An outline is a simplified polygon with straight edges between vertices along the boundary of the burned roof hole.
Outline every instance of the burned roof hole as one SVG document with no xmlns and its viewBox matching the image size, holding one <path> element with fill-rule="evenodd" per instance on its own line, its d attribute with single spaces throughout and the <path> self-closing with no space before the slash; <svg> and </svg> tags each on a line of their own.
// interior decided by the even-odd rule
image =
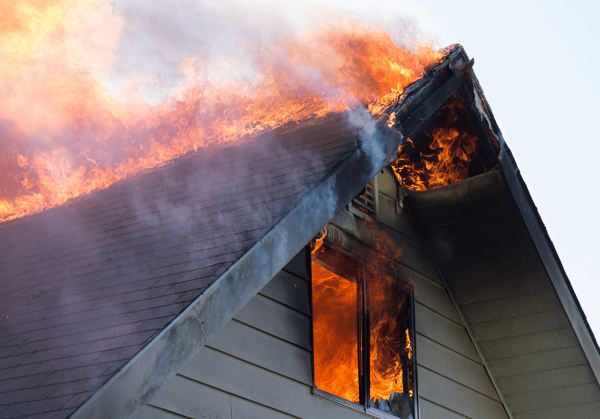
<svg viewBox="0 0 600 419">
<path fill-rule="evenodd" d="M 399 181 L 404 188 L 412 190 L 423 190 L 439 188 L 483 173 L 490 169 L 492 165 L 486 161 L 482 148 L 482 144 L 469 114 L 467 106 L 458 93 L 454 93 L 437 111 L 414 132 L 400 148 L 398 157 L 391 165 Z"/>
</svg>

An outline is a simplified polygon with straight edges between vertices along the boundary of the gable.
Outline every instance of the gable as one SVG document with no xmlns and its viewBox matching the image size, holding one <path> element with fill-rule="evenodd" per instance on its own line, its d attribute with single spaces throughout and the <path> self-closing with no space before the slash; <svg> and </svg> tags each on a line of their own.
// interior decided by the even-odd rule
<svg viewBox="0 0 600 419">
<path fill-rule="evenodd" d="M 464 50 L 456 48 L 444 63 L 406 90 L 393 110 L 396 120 L 395 129 L 371 120 L 361 109 L 285 127 L 234 147 L 225 147 L 206 154 L 198 153 L 136 179 L 46 212 L 3 226 L 0 280 L 7 291 L 3 297 L 9 312 L 0 344 L 0 360 L 5 368 L 0 415 L 45 414 L 68 415 L 87 399 L 73 417 L 127 416 L 147 401 L 282 269 L 382 168 L 396 157 L 399 144 L 416 131 L 455 91 L 468 99 L 470 116 L 484 144 L 502 146 L 501 174 L 509 185 L 519 184 L 511 157 L 474 76 Z M 525 226 L 523 237 L 530 235 L 556 293 L 593 375 L 597 375 L 597 348 L 541 224 L 525 188 L 509 187 Z M 473 338 L 477 321 L 469 319 L 465 326 Z M 415 218 L 428 210 L 414 208 Z M 472 185 L 475 181 L 455 185 L 455 189 Z M 402 207 L 401 195 L 396 197 L 393 204 Z M 404 254 L 408 261 L 412 254 L 410 245 Z M 442 264 L 446 255 L 439 253 L 435 257 Z M 425 321 L 421 327 L 436 327 Z M 430 313 L 423 309 L 422 320 Z M 427 243 L 434 256 L 436 249 Z"/>
<path fill-rule="evenodd" d="M 511 183 L 509 168 L 515 163 L 507 158 L 495 170 L 442 189 L 412 194 L 405 199 L 453 297 L 470 329 L 473 341 L 480 350 L 514 418 L 560 418 L 576 413 L 581 417 L 595 417 L 600 407 L 600 388 L 598 384 L 598 348 L 589 327 L 576 308 L 576 300 L 540 220 L 532 215 L 537 214 L 524 199 L 528 194 L 519 183 Z"/>
</svg>

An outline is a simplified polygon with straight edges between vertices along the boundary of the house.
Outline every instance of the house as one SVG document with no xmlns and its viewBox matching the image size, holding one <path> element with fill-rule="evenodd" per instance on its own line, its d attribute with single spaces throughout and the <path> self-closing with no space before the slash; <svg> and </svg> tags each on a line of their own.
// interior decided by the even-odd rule
<svg viewBox="0 0 600 419">
<path fill-rule="evenodd" d="M 600 358 L 597 344 L 507 145 L 504 141 L 462 47 L 454 47 L 444 61 L 407 89 L 392 110 L 394 126 L 374 120 L 362 109 L 282 127 L 235 146 L 223 146 L 188 156 L 161 168 L 36 215 L 4 224 L 0 229 L 0 369 L 0 418 L 396 418 L 600 418 Z M 414 192 L 421 179 L 418 166 L 432 156 L 418 152 L 420 145 L 439 125 L 475 138 L 475 153 L 461 148 L 460 179 L 440 188 Z M 322 278 L 346 285 L 347 291 L 336 289 L 320 301 Z M 345 373 L 348 391 L 327 382 Z M 325 334 L 313 324 L 328 326 L 327 317 L 340 320 Z M 406 175 L 401 186 L 395 173 Z M 397 158 L 400 144 L 407 153 Z M 447 106 L 457 101 L 459 110 Z"/>
</svg>

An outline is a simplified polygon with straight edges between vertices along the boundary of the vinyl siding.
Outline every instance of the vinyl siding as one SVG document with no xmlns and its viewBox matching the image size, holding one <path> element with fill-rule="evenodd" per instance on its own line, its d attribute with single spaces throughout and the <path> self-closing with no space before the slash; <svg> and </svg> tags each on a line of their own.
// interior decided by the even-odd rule
<svg viewBox="0 0 600 419">
<path fill-rule="evenodd" d="M 411 246 L 411 258 L 402 258 L 405 275 L 415 284 L 415 316 L 417 375 L 420 419 L 453 419 L 462 418 L 485 419 L 508 419 L 506 412 L 484 366 L 482 361 L 470 338 L 458 312 L 436 271 L 432 269 L 433 265 L 426 250 L 412 238 L 407 237 L 398 231 L 396 239 L 403 250 Z"/>
</svg>

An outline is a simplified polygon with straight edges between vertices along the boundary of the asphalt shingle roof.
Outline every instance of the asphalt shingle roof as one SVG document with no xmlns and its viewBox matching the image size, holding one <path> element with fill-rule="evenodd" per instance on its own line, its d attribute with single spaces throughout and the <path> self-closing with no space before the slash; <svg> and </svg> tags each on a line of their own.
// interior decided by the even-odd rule
<svg viewBox="0 0 600 419">
<path fill-rule="evenodd" d="M 238 144 L 204 149 L 159 168 L 30 217 L 0 225 L 0 364 L 0 418 L 65 418 L 73 412 L 115 374 L 240 257 L 257 242 L 313 187 L 317 184 L 356 147 L 355 134 L 344 113 L 324 119 L 289 125 Z"/>
</svg>

